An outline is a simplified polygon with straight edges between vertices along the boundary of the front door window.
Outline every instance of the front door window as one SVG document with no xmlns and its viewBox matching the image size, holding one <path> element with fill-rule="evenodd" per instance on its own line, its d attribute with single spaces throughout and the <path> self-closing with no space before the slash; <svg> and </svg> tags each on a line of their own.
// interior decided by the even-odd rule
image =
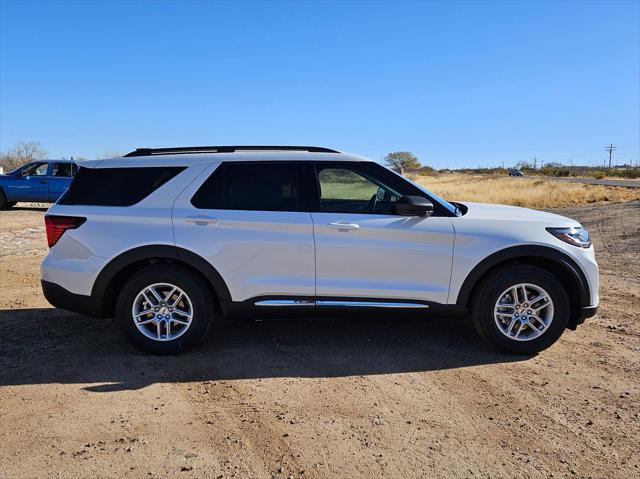
<svg viewBox="0 0 640 479">
<path fill-rule="evenodd" d="M 34 163 L 27 166 L 20 171 L 20 176 L 24 177 L 29 176 L 46 176 L 48 168 L 48 163 Z"/>
<path fill-rule="evenodd" d="M 347 213 L 382 214 L 393 214 L 393 205 L 402 195 L 378 179 L 363 171 L 345 166 L 346 167 L 320 167 L 317 175 L 320 192 L 320 210 L 324 212 Z"/>
</svg>

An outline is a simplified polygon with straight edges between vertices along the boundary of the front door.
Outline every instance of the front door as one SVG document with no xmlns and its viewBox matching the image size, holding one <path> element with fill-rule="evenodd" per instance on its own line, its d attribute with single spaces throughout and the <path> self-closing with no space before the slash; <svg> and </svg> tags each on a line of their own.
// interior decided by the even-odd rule
<svg viewBox="0 0 640 479">
<path fill-rule="evenodd" d="M 261 305 L 299 304 L 312 306 L 315 284 L 313 227 L 310 213 L 302 211 L 299 198 L 298 165 L 294 162 L 246 162 L 228 161 L 219 166 L 213 165 L 202 175 L 210 175 L 200 187 L 189 188 L 176 200 L 173 216 L 176 245 L 196 253 L 211 263 L 225 280 L 233 301 L 262 301 Z M 296 302 L 294 298 L 308 298 L 307 302 Z"/>
<path fill-rule="evenodd" d="M 33 162 L 23 167 L 18 173 L 19 179 L 9 185 L 8 195 L 11 201 L 19 201 L 46 202 L 48 199 L 48 183 L 49 178 L 48 174 L 49 166 L 48 162 Z"/>
<path fill-rule="evenodd" d="M 394 214 L 394 204 L 402 195 L 416 195 L 416 187 L 378 165 L 352 162 L 336 163 L 317 162 L 315 167 L 318 189 L 317 212 L 312 212 L 316 250 L 316 293 L 318 298 L 354 300 L 363 298 L 446 303 L 452 264 L 454 233 L 451 219 L 437 211 L 431 217 L 407 217 Z"/>
</svg>

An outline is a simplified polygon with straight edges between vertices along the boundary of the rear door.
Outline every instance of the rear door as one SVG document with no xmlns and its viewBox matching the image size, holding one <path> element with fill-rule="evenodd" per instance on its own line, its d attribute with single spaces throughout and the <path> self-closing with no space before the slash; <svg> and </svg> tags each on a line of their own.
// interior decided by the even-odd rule
<svg viewBox="0 0 640 479">
<path fill-rule="evenodd" d="M 66 190 L 70 184 L 76 171 L 76 167 L 75 163 L 67 162 L 51 162 L 51 168 L 48 180 L 48 200 L 51 202 L 55 202 Z"/>
<path fill-rule="evenodd" d="M 209 177 L 203 182 L 197 181 L 178 197 L 174 206 L 173 217 L 176 245 L 198 254 L 212 264 L 225 280 L 233 301 L 268 301 L 280 298 L 283 304 L 288 304 L 284 297 L 308 298 L 312 301 L 315 290 L 315 273 L 313 227 L 310 213 L 302 211 L 299 192 L 299 168 L 297 163 L 289 161 L 275 162 L 243 162 L 231 161 L 212 166 L 202 174 Z"/>
<path fill-rule="evenodd" d="M 431 217 L 408 217 L 395 214 L 394 203 L 403 195 L 422 195 L 414 186 L 380 166 L 372 163 L 342 162 L 334 163 L 316 162 L 318 202 L 312 214 L 316 248 L 316 291 L 320 306 L 323 299 L 328 303 L 343 300 L 346 305 L 357 305 L 356 298 L 447 303 L 453 253 L 454 231 L 450 217 L 438 208 Z"/>
</svg>

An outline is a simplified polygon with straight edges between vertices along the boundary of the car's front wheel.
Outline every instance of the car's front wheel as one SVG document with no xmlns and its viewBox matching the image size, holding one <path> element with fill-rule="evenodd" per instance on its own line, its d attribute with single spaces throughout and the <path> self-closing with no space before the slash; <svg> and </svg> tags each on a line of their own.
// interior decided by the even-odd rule
<svg viewBox="0 0 640 479">
<path fill-rule="evenodd" d="M 6 209 L 15 206 L 16 202 L 14 201 L 7 201 L 6 197 L 3 191 L 0 188 L 0 209 Z"/>
<path fill-rule="evenodd" d="M 174 354 L 188 349 L 206 334 L 214 311 L 213 299 L 210 290 L 202 279 L 185 268 L 168 264 L 151 266 L 134 275 L 123 287 L 118 298 L 116 309 L 117 321 L 128 339 L 136 346 L 144 351 L 156 354 Z"/>
<path fill-rule="evenodd" d="M 472 318 L 474 325 L 482 337 L 492 345 L 503 351 L 518 354 L 530 354 L 544 350 L 557 341 L 567 327 L 570 311 L 570 305 L 567 293 L 561 282 L 554 275 L 543 269 L 526 265 L 517 265 L 503 268 L 488 276 L 474 296 L 472 304 Z"/>
</svg>

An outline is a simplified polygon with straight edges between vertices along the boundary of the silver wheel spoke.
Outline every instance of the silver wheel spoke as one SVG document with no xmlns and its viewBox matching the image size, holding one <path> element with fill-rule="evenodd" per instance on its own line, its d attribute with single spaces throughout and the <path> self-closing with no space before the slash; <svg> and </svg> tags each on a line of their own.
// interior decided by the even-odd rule
<svg viewBox="0 0 640 479">
<path fill-rule="evenodd" d="M 532 305 L 544 299 L 547 299 L 547 295 L 545 294 L 541 294 L 536 297 L 532 299 L 529 303 Z"/>
<path fill-rule="evenodd" d="M 183 297 L 183 293 L 180 293 L 176 299 L 171 303 L 171 307 L 175 308 L 180 301 Z"/>
<path fill-rule="evenodd" d="M 533 307 L 530 309 L 537 313 L 538 312 L 543 309 L 549 305 L 550 299 L 546 296 L 541 300 L 545 302 L 543 304 L 536 307 Z"/>
<path fill-rule="evenodd" d="M 147 324 L 155 321 L 155 319 L 153 318 L 150 319 L 141 321 L 137 321 L 136 325 L 137 324 L 139 326 Z"/>
<path fill-rule="evenodd" d="M 164 302 L 168 305 L 171 298 L 171 297 L 177 289 L 178 288 L 174 286 L 172 290 L 168 293 L 166 295 L 164 299 Z"/>
<path fill-rule="evenodd" d="M 186 317 L 190 319 L 192 315 L 191 313 L 184 311 L 176 309 L 174 309 L 174 314 L 178 314 L 178 315 Z"/>
<path fill-rule="evenodd" d="M 544 327 L 538 328 L 540 327 L 535 326 L 532 322 L 529 321 L 528 325 L 532 328 L 534 329 L 540 333 L 544 330 Z"/>
<path fill-rule="evenodd" d="M 537 326 L 533 325 L 535 328 L 542 332 L 545 328 L 546 330 L 546 325 L 539 317 L 534 315 L 529 318 L 529 323 L 532 324 L 531 321 L 532 319 L 536 321 L 541 327 L 539 329 Z"/>
<path fill-rule="evenodd" d="M 156 304 L 157 303 L 153 303 L 144 291 L 141 293 L 149 306 L 155 306 Z"/>
<path fill-rule="evenodd" d="M 188 321 L 184 321 L 179 319 L 173 318 L 172 317 L 172 322 L 175 322 L 182 325 L 188 325 L 189 323 Z"/>
<path fill-rule="evenodd" d="M 520 303 L 526 303 L 527 301 L 527 293 L 525 285 L 521 285 L 520 288 L 521 293 L 522 291 L 522 300 L 518 302 Z"/>
<path fill-rule="evenodd" d="M 518 304 L 519 304 L 517 289 L 517 288 L 514 287 L 509 290 L 509 293 L 512 299 L 512 303 L 511 303 L 514 307 Z"/>
<path fill-rule="evenodd" d="M 515 325 L 517 321 L 515 318 L 513 318 L 509 325 L 509 326 L 507 329 L 507 335 L 511 335 L 513 328 Z"/>
<path fill-rule="evenodd" d="M 142 316 L 149 314 L 149 313 L 153 313 L 155 311 L 152 309 L 149 309 L 142 311 L 135 314 L 136 319 Z"/>
<path fill-rule="evenodd" d="M 157 301 L 157 304 L 161 304 L 163 301 L 163 300 L 154 287 L 150 287 L 149 290 Z"/>
</svg>

